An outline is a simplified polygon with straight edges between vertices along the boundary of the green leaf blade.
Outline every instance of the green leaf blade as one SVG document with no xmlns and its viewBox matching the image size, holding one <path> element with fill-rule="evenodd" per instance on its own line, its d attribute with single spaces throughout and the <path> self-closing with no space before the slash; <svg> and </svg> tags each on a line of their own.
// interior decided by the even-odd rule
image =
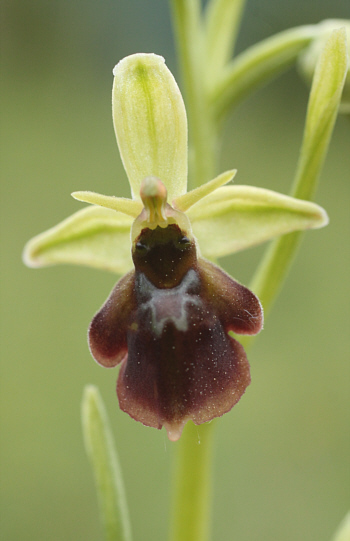
<svg viewBox="0 0 350 541">
<path fill-rule="evenodd" d="M 104 529 L 106 541 L 131 541 L 132 537 L 124 487 L 118 457 L 116 453 L 108 420 L 104 406 L 98 390 L 95 386 L 90 385 L 85 387 L 82 405 L 82 420 L 85 445 L 94 473 L 98 495 L 101 518 Z"/>
</svg>

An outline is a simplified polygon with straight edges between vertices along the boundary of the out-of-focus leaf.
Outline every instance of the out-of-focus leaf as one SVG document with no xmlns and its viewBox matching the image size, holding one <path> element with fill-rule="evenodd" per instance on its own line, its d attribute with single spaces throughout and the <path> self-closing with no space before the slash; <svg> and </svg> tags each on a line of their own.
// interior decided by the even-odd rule
<svg viewBox="0 0 350 541">
<path fill-rule="evenodd" d="M 304 135 L 298 164 L 292 190 L 292 196 L 302 199 L 310 200 L 316 191 L 317 183 L 325 159 L 332 134 L 341 96 L 347 69 L 346 36 L 344 28 L 332 32 L 323 51 L 318 60 L 310 95 Z M 258 296 L 264 307 L 265 313 L 269 310 L 287 274 L 297 248 L 302 237 L 300 233 L 296 232 L 277 239 L 270 245 L 253 278 L 251 288 Z"/>
<path fill-rule="evenodd" d="M 333 538 L 332 537 L 332 541 L 350 541 L 350 511 L 345 517 L 341 523 Z"/>
<path fill-rule="evenodd" d="M 131 530 L 123 481 L 119 462 L 112 436 L 106 412 L 100 394 L 95 386 L 90 385 L 85 388 L 82 405 L 82 423 L 86 450 L 91 462 L 95 478 L 100 508 L 101 519 L 104 530 L 106 541 L 131 541 Z"/>
</svg>

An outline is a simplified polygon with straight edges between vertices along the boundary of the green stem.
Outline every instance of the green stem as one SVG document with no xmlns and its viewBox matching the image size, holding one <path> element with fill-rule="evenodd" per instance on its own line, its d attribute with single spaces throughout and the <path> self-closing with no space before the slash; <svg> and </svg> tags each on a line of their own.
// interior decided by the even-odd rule
<svg viewBox="0 0 350 541">
<path fill-rule="evenodd" d="M 196 0 L 171 0 L 175 35 L 178 51 L 178 55 L 184 89 L 185 99 L 190 129 L 190 147 L 189 151 L 190 179 L 193 187 L 199 186 L 215 176 L 216 168 L 216 162 L 217 130 L 214 126 L 208 105 L 205 88 L 205 64 L 204 60 L 203 25 L 200 3 Z"/>
<path fill-rule="evenodd" d="M 212 0 L 207 3 L 204 15 L 205 28 L 206 32 L 206 75 L 209 87 L 216 80 L 222 70 L 232 57 L 246 0 Z"/>
<path fill-rule="evenodd" d="M 264 83 L 285 70 L 294 62 L 300 53 L 319 33 L 319 28 L 315 25 L 308 25 L 286 30 L 252 46 L 233 59 L 222 72 L 221 77 L 217 80 L 212 82 L 209 101 L 215 118 L 222 119 L 229 109 L 235 107 L 251 93 Z"/>
<path fill-rule="evenodd" d="M 172 524 L 170 541 L 209 541 L 211 522 L 211 488 L 212 484 L 211 471 L 214 421 L 198 427 L 189 421 L 186 426 L 180 440 L 177 444 L 177 453 L 174 470 L 174 482 L 175 496 L 172 508 Z"/>
<path fill-rule="evenodd" d="M 303 234 L 302 232 L 295 232 L 284 236 L 274 241 L 267 250 L 263 259 L 257 270 L 250 286 L 259 298 L 264 308 L 265 316 L 269 311 L 283 284 L 294 258 Z M 250 341 L 255 337 L 249 337 L 246 342 Z"/>
<path fill-rule="evenodd" d="M 186 106 L 189 120 L 190 148 L 189 153 L 190 177 L 193 187 L 198 187 L 215 176 L 216 168 L 218 131 L 212 120 L 207 101 L 207 94 L 205 86 L 205 73 L 203 37 L 204 27 L 201 10 L 201 3 L 197 0 L 171 0 L 175 34 L 178 50 L 178 55 L 184 88 Z M 186 426 L 180 440 L 177 444 L 173 486 L 172 519 L 170 535 L 170 541 L 209 541 L 210 534 L 212 463 L 213 430 L 214 422 L 197 427 L 190 421 Z"/>
</svg>

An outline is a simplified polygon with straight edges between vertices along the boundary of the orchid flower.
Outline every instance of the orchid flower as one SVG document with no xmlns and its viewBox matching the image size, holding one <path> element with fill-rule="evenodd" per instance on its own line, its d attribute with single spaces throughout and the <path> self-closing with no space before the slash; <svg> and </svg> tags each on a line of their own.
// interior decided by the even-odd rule
<svg viewBox="0 0 350 541">
<path fill-rule="evenodd" d="M 30 241 L 25 248 L 24 259 L 27 265 L 34 267 L 63 263 L 86 265 L 124 274 L 101 309 L 92 320 L 89 332 L 90 351 L 97 362 L 106 367 L 121 366 L 118 378 L 117 392 L 121 408 L 132 417 L 148 426 L 166 428 L 169 439 L 177 441 L 187 420 L 199 424 L 225 414 L 239 400 L 250 382 L 249 365 L 243 347 L 228 333 L 255 334 L 262 329 L 263 313 L 259 300 L 250 290 L 237 282 L 211 261 L 293 231 L 325 226 L 328 220 L 325 211 L 316 204 L 251 186 L 226 185 L 235 177 L 236 170 L 227 171 L 187 193 L 187 117 L 181 94 L 162 57 L 152 54 L 135 54 L 124 59 L 114 68 L 113 119 L 118 145 L 131 190 L 131 199 L 80 191 L 72 194 L 76 199 L 92 204 Z"/>
</svg>

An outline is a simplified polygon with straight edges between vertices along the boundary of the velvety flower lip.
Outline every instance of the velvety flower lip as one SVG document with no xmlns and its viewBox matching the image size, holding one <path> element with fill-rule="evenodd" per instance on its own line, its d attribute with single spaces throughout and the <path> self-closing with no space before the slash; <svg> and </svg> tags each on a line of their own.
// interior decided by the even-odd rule
<svg viewBox="0 0 350 541">
<path fill-rule="evenodd" d="M 249 365 L 243 347 L 229 335 L 229 331 L 244 334 L 255 334 L 261 330 L 263 322 L 262 308 L 256 296 L 212 263 L 197 256 L 196 243 L 189 228 L 184 231 L 174 219 L 174 209 L 166 205 L 164 185 L 157 179 L 150 182 L 157 195 L 142 197 L 146 207 L 135 221 L 141 230 L 134 240 L 132 255 L 135 269 L 118 282 L 107 301 L 92 321 L 89 331 L 89 342 L 92 355 L 102 366 L 111 367 L 121 363 L 117 386 L 117 392 L 121 409 L 143 424 L 160 429 L 165 426 L 170 440 L 178 440 L 186 422 L 191 419 L 198 425 L 228 412 L 241 397 L 250 382 Z M 186 219 L 177 211 L 184 224 Z"/>
</svg>

